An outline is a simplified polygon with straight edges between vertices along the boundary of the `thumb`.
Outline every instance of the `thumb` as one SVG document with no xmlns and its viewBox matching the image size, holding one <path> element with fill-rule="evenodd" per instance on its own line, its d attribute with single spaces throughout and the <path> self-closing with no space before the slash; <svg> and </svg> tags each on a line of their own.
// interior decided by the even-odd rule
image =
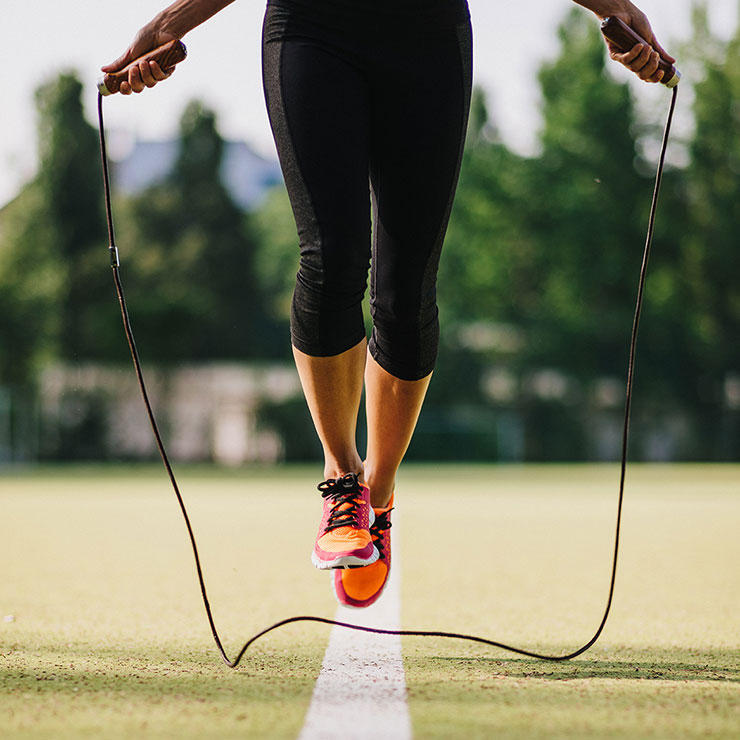
<svg viewBox="0 0 740 740">
<path fill-rule="evenodd" d="M 122 69 L 132 62 L 136 57 L 134 56 L 132 47 L 129 47 L 121 56 L 114 61 L 101 67 L 101 71 L 108 73 L 116 72 Z"/>
</svg>

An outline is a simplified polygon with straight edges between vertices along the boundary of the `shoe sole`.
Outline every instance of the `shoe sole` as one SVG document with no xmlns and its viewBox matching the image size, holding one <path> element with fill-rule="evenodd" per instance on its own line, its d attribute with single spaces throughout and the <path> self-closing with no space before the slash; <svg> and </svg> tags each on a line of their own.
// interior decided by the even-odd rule
<svg viewBox="0 0 740 740">
<path fill-rule="evenodd" d="M 352 555 L 347 555 L 336 558 L 332 560 L 326 560 L 320 559 L 314 551 L 311 556 L 311 562 L 316 568 L 321 570 L 330 569 L 344 569 L 364 567 L 377 561 L 380 554 L 376 546 L 374 546 L 372 555 L 368 558 L 362 558 Z"/>
</svg>

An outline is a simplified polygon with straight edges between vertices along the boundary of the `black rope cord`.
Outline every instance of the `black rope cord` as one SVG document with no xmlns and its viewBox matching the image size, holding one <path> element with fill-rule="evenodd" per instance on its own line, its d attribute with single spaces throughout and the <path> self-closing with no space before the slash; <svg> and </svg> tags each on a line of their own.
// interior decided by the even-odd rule
<svg viewBox="0 0 740 740">
<path fill-rule="evenodd" d="M 162 440 L 147 391 L 129 317 L 119 271 L 120 265 L 114 235 L 102 106 L 102 96 L 98 94 L 98 117 L 110 259 L 125 332 L 139 385 L 160 455 L 170 480 L 184 520 L 192 549 L 200 589 L 210 629 L 219 653 L 228 667 L 235 668 L 253 643 L 265 635 L 281 627 L 298 622 L 312 622 L 383 635 L 449 638 L 484 644 L 528 657 L 549 661 L 567 661 L 584 653 L 598 640 L 608 619 L 613 599 L 618 559 L 627 456 L 637 336 L 642 308 L 647 267 L 651 249 L 657 203 L 663 172 L 665 157 L 677 96 L 678 87 L 674 87 L 664 132 L 651 203 L 646 239 L 640 273 L 630 341 L 621 447 L 621 465 L 612 566 L 607 602 L 601 621 L 591 639 L 577 649 L 562 655 L 543 654 L 490 639 L 462 633 L 431 630 L 393 630 L 361 626 L 315 616 L 293 616 L 277 622 L 250 637 L 233 659 L 226 654 L 216 627 L 208 597 L 194 532 L 176 479 Z"/>
</svg>

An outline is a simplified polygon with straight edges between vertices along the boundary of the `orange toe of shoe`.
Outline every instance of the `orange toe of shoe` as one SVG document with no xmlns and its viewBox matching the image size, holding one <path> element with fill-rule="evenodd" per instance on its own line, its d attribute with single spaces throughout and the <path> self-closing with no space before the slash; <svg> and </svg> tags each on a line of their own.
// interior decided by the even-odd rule
<svg viewBox="0 0 740 740">
<path fill-rule="evenodd" d="M 335 571 L 334 575 L 336 595 L 341 604 L 348 606 L 363 607 L 371 605 L 380 597 L 387 582 L 389 570 L 384 560 L 379 560 L 374 563 L 365 567 L 348 570 Z"/>
</svg>

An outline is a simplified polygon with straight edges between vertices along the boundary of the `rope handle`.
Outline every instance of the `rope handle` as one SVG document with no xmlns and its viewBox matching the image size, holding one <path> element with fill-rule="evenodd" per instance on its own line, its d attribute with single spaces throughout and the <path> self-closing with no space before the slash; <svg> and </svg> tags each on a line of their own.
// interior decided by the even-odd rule
<svg viewBox="0 0 740 740">
<path fill-rule="evenodd" d="M 121 70 L 111 73 L 106 73 L 97 84 L 99 93 L 104 96 L 118 93 L 121 83 L 127 80 L 131 68 L 143 62 L 148 63 L 153 60 L 158 63 L 163 72 L 168 72 L 177 64 L 184 60 L 188 54 L 184 43 L 177 39 L 173 39 L 138 58 Z"/>
<path fill-rule="evenodd" d="M 648 42 L 619 18 L 612 16 L 604 19 L 601 24 L 601 33 L 624 53 L 630 51 L 635 45 L 640 44 L 651 46 Z M 681 73 L 673 64 L 661 56 L 658 65 L 658 69 L 662 70 L 664 74 L 659 82 L 669 88 L 675 87 L 681 79 Z"/>
</svg>

